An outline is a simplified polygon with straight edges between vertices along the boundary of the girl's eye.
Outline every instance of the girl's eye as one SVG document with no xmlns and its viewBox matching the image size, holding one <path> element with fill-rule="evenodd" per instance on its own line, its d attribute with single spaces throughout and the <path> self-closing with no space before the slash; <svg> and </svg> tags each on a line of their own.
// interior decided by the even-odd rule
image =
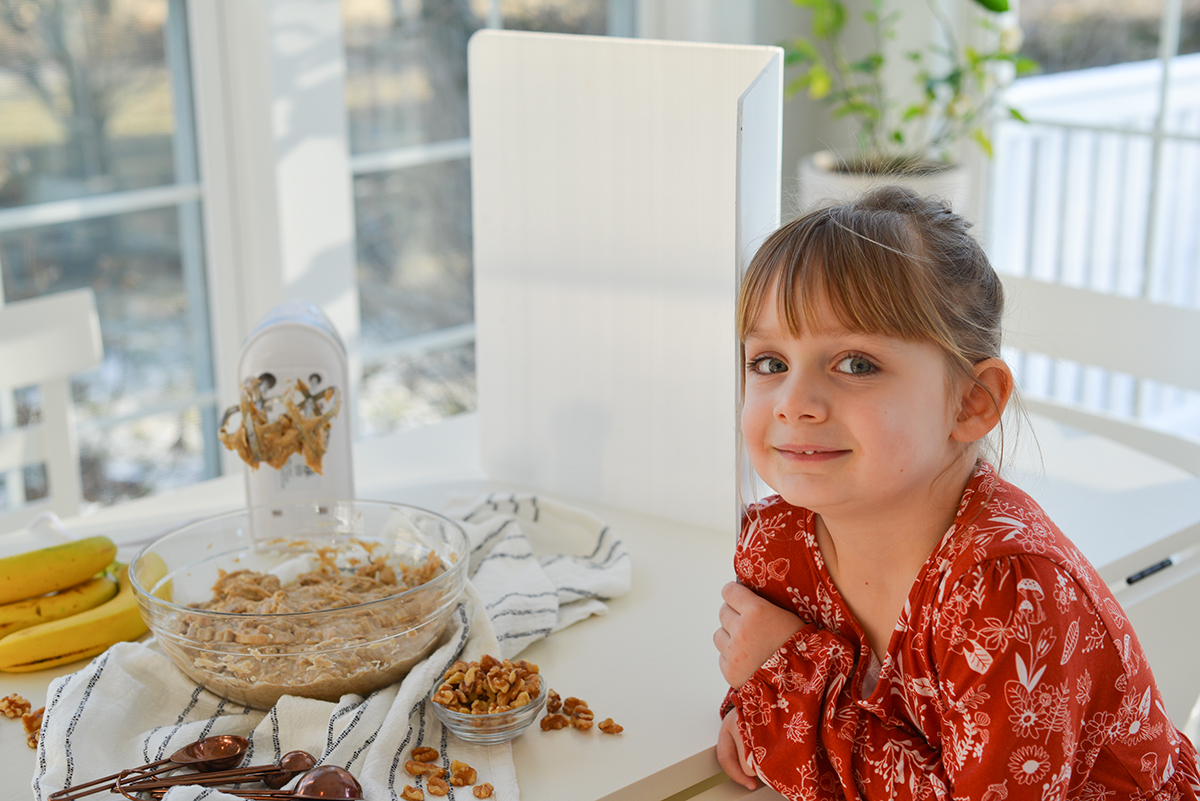
<svg viewBox="0 0 1200 801">
<path fill-rule="evenodd" d="M 859 356 L 850 356 L 839 361 L 835 369 L 844 373 L 856 375 L 862 375 L 874 372 L 876 368 L 874 364 L 866 358 Z"/>
<path fill-rule="evenodd" d="M 775 357 L 759 357 L 751 361 L 748 366 L 750 372 L 761 374 L 766 374 L 781 373 L 787 371 L 787 364 L 782 360 Z"/>
</svg>

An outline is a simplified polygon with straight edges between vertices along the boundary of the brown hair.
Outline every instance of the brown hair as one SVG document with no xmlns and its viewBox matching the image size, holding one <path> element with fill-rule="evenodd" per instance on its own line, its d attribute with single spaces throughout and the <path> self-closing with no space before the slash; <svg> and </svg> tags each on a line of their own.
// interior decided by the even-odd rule
<svg viewBox="0 0 1200 801">
<path fill-rule="evenodd" d="M 844 326 L 856 331 L 936 344 L 946 355 L 952 374 L 973 381 L 973 366 L 986 358 L 999 357 L 1004 298 L 1001 283 L 983 250 L 968 231 L 970 224 L 939 200 L 924 197 L 903 186 L 886 186 L 870 192 L 854 201 L 813 211 L 787 224 L 767 238 L 750 263 L 742 280 L 737 309 L 738 340 L 743 341 L 753 328 L 769 291 L 777 291 L 777 306 L 792 335 L 799 335 L 807 320 L 814 319 L 814 305 L 825 296 Z"/>
</svg>

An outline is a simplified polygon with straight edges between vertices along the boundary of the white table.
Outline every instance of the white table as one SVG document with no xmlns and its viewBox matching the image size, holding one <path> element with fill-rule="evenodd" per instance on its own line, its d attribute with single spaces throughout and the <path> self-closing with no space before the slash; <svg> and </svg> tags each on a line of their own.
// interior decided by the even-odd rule
<svg viewBox="0 0 1200 801">
<path fill-rule="evenodd" d="M 718 724 L 718 707 L 725 690 L 711 642 L 722 584 L 732 576 L 733 533 L 691 528 L 676 523 L 589 505 L 563 498 L 602 517 L 629 548 L 634 571 L 632 592 L 611 602 L 609 615 L 588 619 L 530 647 L 521 656 L 541 665 L 561 694 L 582 697 L 603 717 L 611 716 L 626 728 L 621 736 L 564 736 L 531 731 L 513 743 L 523 799 L 660 799 L 720 772 L 712 751 Z M 438 425 L 356 445 L 354 456 L 358 498 L 412 503 L 438 510 L 451 495 L 520 490 L 486 482 L 475 460 L 476 420 L 471 414 Z M 178 523 L 245 505 L 242 478 L 236 474 L 66 521 L 73 533 L 105 533 L 121 544 L 142 540 Z M 7 775 L 0 787 L 0 801 L 29 801 L 29 779 L 35 771 L 35 753 L 25 745 L 19 721 L 0 720 L 0 750 Z M 0 696 L 16 691 L 40 706 L 51 679 L 80 668 L 78 664 L 32 674 L 0 674 Z M 11 535 L 0 540 L 5 550 L 15 550 L 24 538 Z M 125 546 L 119 556 L 133 556 L 136 546 Z"/>
<path fill-rule="evenodd" d="M 717 708 L 725 690 L 711 642 L 722 584 L 731 578 L 734 532 L 704 529 L 562 498 L 605 518 L 630 549 L 634 573 L 632 592 L 611 602 L 609 615 L 586 620 L 533 645 L 522 655 L 542 666 L 560 692 L 585 698 L 602 717 L 611 716 L 626 728 L 619 737 L 545 736 L 534 730 L 513 742 L 523 800 L 534 801 L 568 798 L 584 801 L 662 799 L 700 785 L 704 801 L 744 798 L 747 792 L 729 782 L 722 783 L 713 750 L 718 724 Z M 1104 441 L 1037 421 L 1044 468 L 1029 450 L 1011 463 L 1011 475 L 1040 499 L 1063 528 L 1099 566 L 1126 556 L 1161 534 L 1200 520 L 1200 480 Z M 355 445 L 354 455 L 359 498 L 407 502 L 439 510 L 450 495 L 520 490 L 489 483 L 478 468 L 476 418 L 465 414 L 437 425 Z M 177 524 L 245 504 L 242 477 L 236 474 L 66 521 L 79 534 L 105 533 L 123 545 L 121 557 L 133 556 L 139 542 Z M 29 801 L 35 753 L 25 745 L 19 722 L 0 719 L 0 750 L 7 775 L 0 787 L 0 801 Z M 75 665 L 33 674 L 0 674 L 0 695 L 17 692 L 41 705 L 50 680 L 79 668 Z M 0 536 L 0 554 L 30 544 L 20 534 Z M 1126 521 L 1142 534 L 1141 540 L 1124 535 Z M 754 799 L 778 796 L 761 790 Z M 1101 530 L 1118 532 L 1110 536 L 1095 536 Z"/>
</svg>

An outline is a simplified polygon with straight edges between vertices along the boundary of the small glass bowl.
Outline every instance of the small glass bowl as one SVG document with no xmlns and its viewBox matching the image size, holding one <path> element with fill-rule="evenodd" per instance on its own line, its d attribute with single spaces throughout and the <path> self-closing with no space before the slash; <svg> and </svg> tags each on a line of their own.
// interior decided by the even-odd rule
<svg viewBox="0 0 1200 801">
<path fill-rule="evenodd" d="M 484 714 L 469 714 L 456 712 L 432 700 L 433 694 L 441 684 L 440 680 L 430 693 L 430 702 L 437 717 L 454 735 L 465 741 L 490 745 L 501 744 L 518 736 L 536 720 L 545 706 L 548 686 L 543 680 L 542 689 L 538 696 L 528 704 L 510 711 Z"/>
</svg>

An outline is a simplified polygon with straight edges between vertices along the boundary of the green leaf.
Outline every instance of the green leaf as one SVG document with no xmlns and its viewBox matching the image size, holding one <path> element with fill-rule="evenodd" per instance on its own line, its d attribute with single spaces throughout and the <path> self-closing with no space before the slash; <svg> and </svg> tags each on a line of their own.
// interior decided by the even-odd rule
<svg viewBox="0 0 1200 801">
<path fill-rule="evenodd" d="M 1008 110 L 1009 116 L 1018 121 L 1027 124 L 1030 122 L 1018 109 L 1010 107 Z"/>
<path fill-rule="evenodd" d="M 797 38 L 788 43 L 785 53 L 785 66 L 793 66 L 798 63 L 820 61 L 820 54 L 815 44 L 806 38 Z"/>
<path fill-rule="evenodd" d="M 850 63 L 850 71 L 871 74 L 877 73 L 884 63 L 884 59 L 882 55 L 878 53 L 870 53 L 861 60 Z"/>
<path fill-rule="evenodd" d="M 830 75 L 822 65 L 815 64 L 806 75 L 809 97 L 819 100 L 824 98 L 829 94 L 833 84 Z"/>
<path fill-rule="evenodd" d="M 1040 69 L 1040 64 L 1035 60 L 1025 57 L 1018 57 L 1015 62 L 1016 71 L 1018 75 L 1025 75 Z"/>
<path fill-rule="evenodd" d="M 1010 7 L 1008 0 L 975 0 L 976 3 L 987 10 L 998 13 L 1008 11 Z"/>
<path fill-rule="evenodd" d="M 832 115 L 836 120 L 851 115 L 858 115 L 869 121 L 875 121 L 879 119 L 880 113 L 877 108 L 869 104 L 858 102 L 847 102 L 842 107 L 833 110 Z"/>
<path fill-rule="evenodd" d="M 813 7 L 813 13 L 811 23 L 813 36 L 823 39 L 830 39 L 840 34 L 845 24 L 845 7 L 841 2 L 834 0 L 830 2 L 825 2 Z"/>
<path fill-rule="evenodd" d="M 971 133 L 972 137 L 990 160 L 994 155 L 992 144 L 990 139 L 984 131 L 980 128 L 974 128 Z"/>
</svg>

